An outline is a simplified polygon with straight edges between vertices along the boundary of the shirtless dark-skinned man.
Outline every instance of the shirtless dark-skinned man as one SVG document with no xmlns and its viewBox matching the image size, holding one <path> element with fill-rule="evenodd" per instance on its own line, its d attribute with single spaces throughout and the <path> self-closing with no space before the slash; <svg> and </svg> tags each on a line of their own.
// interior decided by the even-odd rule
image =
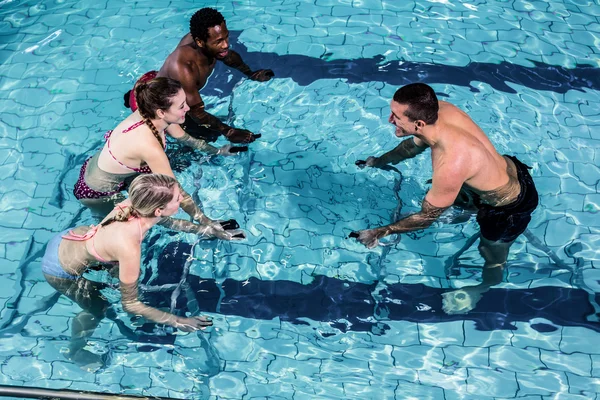
<svg viewBox="0 0 600 400">
<path fill-rule="evenodd" d="M 151 71 L 143 75 L 137 82 L 146 81 L 157 77 L 167 77 L 180 81 L 185 92 L 187 103 L 190 109 L 182 126 L 190 136 L 208 141 L 215 141 L 220 135 L 224 135 L 228 140 L 234 143 L 251 143 L 261 135 L 255 134 L 247 130 L 235 128 L 225 124 L 205 110 L 205 105 L 198 91 L 206 84 L 208 78 L 214 70 L 217 60 L 243 73 L 251 80 L 262 82 L 270 80 L 274 75 L 273 71 L 266 69 L 252 71 L 249 66 L 244 63 L 239 54 L 229 48 L 229 34 L 224 17 L 217 10 L 210 8 L 202 8 L 191 17 L 190 24 L 190 32 L 184 36 L 176 48 L 167 58 L 159 71 Z M 126 102 L 135 110 L 135 100 L 130 96 L 126 95 Z"/>
<path fill-rule="evenodd" d="M 454 204 L 461 205 L 461 198 L 470 197 L 477 210 L 477 221 L 480 226 L 480 239 L 479 250 L 485 262 L 484 270 L 497 267 L 502 270 L 506 262 L 510 246 L 520 234 L 524 232 L 538 203 L 538 194 L 527 166 L 514 157 L 500 155 L 482 130 L 467 114 L 452 104 L 438 100 L 432 88 L 422 83 L 413 83 L 400 88 L 395 94 L 391 104 L 391 114 L 388 121 L 396 127 L 396 136 L 400 138 L 410 136 L 393 149 L 379 157 L 369 157 L 363 161 L 356 161 L 359 166 L 381 167 L 391 163 L 395 164 L 416 156 L 430 147 L 433 173 L 432 186 L 423 200 L 421 210 L 387 226 L 354 232 L 350 235 L 369 248 L 377 246 L 379 239 L 391 234 L 408 232 L 427 228 L 447 209 Z"/>
</svg>

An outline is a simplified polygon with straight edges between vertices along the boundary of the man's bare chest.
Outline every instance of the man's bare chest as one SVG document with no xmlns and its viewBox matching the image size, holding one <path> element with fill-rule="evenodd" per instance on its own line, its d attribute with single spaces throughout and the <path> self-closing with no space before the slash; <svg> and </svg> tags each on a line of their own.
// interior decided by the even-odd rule
<svg viewBox="0 0 600 400">
<path fill-rule="evenodd" d="M 216 64 L 216 60 L 209 64 L 205 62 L 206 63 L 201 63 L 196 65 L 196 87 L 198 91 L 203 88 L 208 80 L 208 79 L 213 72 L 215 68 Z"/>
</svg>

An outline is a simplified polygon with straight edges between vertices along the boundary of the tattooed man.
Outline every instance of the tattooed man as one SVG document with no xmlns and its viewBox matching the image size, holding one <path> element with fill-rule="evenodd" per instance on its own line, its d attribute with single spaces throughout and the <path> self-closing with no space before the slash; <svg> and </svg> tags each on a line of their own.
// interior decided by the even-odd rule
<svg viewBox="0 0 600 400">
<path fill-rule="evenodd" d="M 433 173 L 432 186 L 423 200 L 421 211 L 386 226 L 354 232 L 352 236 L 369 248 L 376 247 L 379 239 L 388 235 L 424 229 L 431 225 L 446 209 L 455 204 L 464 204 L 464 199 L 470 199 L 477 210 L 477 218 L 481 232 L 479 250 L 485 261 L 484 269 L 505 265 L 510 246 L 520 234 L 524 232 L 538 203 L 538 194 L 527 166 L 514 157 L 499 154 L 481 128 L 464 112 L 452 104 L 438 100 L 432 88 L 422 83 L 413 83 L 400 88 L 393 97 L 389 122 L 395 125 L 397 138 L 409 137 L 392 150 L 378 157 L 370 157 L 356 164 L 372 167 L 380 167 L 412 158 L 430 148 Z"/>
</svg>

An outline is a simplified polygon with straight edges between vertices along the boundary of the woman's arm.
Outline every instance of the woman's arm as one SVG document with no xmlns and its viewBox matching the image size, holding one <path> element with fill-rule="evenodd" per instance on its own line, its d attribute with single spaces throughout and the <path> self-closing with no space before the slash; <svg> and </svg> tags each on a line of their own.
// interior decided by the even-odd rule
<svg viewBox="0 0 600 400">
<path fill-rule="evenodd" d="M 152 150 L 146 152 L 144 160 L 146 162 L 153 173 L 162 174 L 175 177 L 166 154 L 157 142 L 156 144 L 152 146 Z M 199 221 L 202 224 L 213 224 L 214 222 L 204 214 L 200 207 L 196 205 L 190 195 L 182 189 L 180 184 L 180 186 L 183 199 L 181 202 L 180 207 L 195 220 Z"/>
<path fill-rule="evenodd" d="M 212 325 L 210 321 L 205 318 L 199 317 L 186 318 L 177 316 L 146 305 L 139 300 L 138 287 L 138 281 L 140 273 L 140 245 L 132 246 L 129 242 L 129 248 L 122 247 L 120 252 L 123 253 L 119 257 L 119 272 L 121 299 L 124 310 L 130 314 L 142 316 L 146 319 L 157 323 L 169 325 L 184 331 L 194 331 Z"/>
<path fill-rule="evenodd" d="M 176 124 L 172 124 L 165 130 L 169 135 L 174 138 L 179 142 L 184 144 L 188 146 L 206 153 L 213 155 L 219 154 L 220 151 L 221 150 L 209 144 L 204 140 L 195 138 L 186 133 L 180 125 Z"/>
<path fill-rule="evenodd" d="M 182 197 L 181 201 L 180 206 L 186 213 L 192 217 L 192 219 L 198 221 L 201 225 L 206 225 L 213 226 L 216 222 L 205 215 L 200 207 L 196 205 L 192 198 L 190 194 L 183 190 L 180 184 L 180 190 Z"/>
<path fill-rule="evenodd" d="M 240 151 L 239 148 L 234 148 L 231 144 L 227 144 L 219 148 L 217 148 L 209 144 L 205 141 L 201 139 L 193 137 L 183 130 L 180 125 L 172 124 L 167 128 L 167 132 L 171 137 L 175 138 L 178 142 L 211 155 L 230 156 L 235 156 Z"/>
<path fill-rule="evenodd" d="M 170 217 L 162 218 L 158 224 L 166 228 L 188 233 L 192 233 L 203 236 L 210 237 L 215 237 L 224 240 L 244 240 L 246 237 L 243 231 L 238 229 L 230 230 L 226 230 L 218 223 L 210 225 L 201 225 L 180 219 Z"/>
</svg>

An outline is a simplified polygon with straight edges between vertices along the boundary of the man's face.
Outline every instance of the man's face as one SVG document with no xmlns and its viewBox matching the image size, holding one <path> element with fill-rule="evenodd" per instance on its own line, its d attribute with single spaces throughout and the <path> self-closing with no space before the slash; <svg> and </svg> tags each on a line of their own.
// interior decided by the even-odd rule
<svg viewBox="0 0 600 400">
<path fill-rule="evenodd" d="M 229 49 L 229 32 L 226 26 L 225 21 L 219 25 L 212 27 L 208 29 L 208 38 L 204 44 L 204 49 L 209 55 L 218 59 L 222 59 L 227 56 Z"/>
<path fill-rule="evenodd" d="M 416 126 L 416 121 L 410 121 L 408 117 L 403 113 L 408 109 L 408 105 L 403 105 L 396 102 L 392 100 L 391 105 L 391 113 L 389 118 L 389 122 L 396 126 L 396 131 L 395 133 L 397 137 L 402 137 L 415 134 L 417 131 Z"/>
</svg>

